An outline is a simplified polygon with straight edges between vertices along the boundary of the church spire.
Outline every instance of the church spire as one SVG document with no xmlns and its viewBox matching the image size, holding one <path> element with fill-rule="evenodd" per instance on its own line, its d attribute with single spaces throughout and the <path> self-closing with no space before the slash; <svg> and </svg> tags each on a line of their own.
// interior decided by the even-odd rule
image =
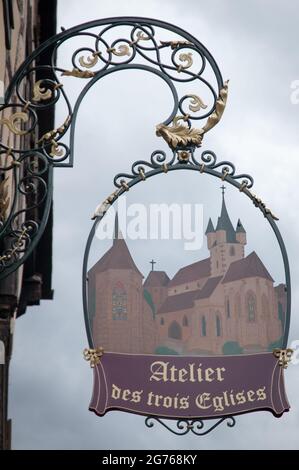
<svg viewBox="0 0 299 470">
<path fill-rule="evenodd" d="M 115 218 L 114 229 L 113 244 L 114 246 L 117 241 L 118 240 L 123 238 L 119 226 L 119 222 L 118 213 L 116 210 Z"/>
<path fill-rule="evenodd" d="M 220 230 L 224 230 L 226 233 L 226 242 L 229 243 L 236 243 L 236 234 L 228 214 L 225 202 L 225 198 L 224 193 L 225 187 L 223 186 L 221 187 L 222 191 L 222 205 L 220 217 L 218 217 L 218 223 L 217 221 L 216 231 Z"/>
</svg>

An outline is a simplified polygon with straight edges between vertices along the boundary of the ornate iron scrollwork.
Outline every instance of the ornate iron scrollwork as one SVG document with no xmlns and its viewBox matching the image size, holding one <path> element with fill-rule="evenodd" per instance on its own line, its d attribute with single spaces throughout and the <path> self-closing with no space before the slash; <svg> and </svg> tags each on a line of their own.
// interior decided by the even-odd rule
<svg viewBox="0 0 299 470">
<path fill-rule="evenodd" d="M 44 43 L 31 54 L 15 74 L 6 92 L 4 104 L 0 106 L 0 123 L 9 134 L 8 141 L 0 141 L 1 168 L 14 191 L 14 197 L 2 200 L 0 234 L 2 243 L 0 257 L 0 278 L 5 277 L 20 266 L 28 257 L 38 242 L 46 225 L 52 199 L 52 171 L 54 167 L 72 167 L 75 128 L 78 110 L 85 95 L 96 82 L 111 73 L 128 69 L 137 69 L 152 73 L 164 80 L 172 93 L 173 105 L 168 117 L 157 126 L 157 133 L 165 138 L 172 148 L 192 144 L 200 145 L 204 132 L 221 117 L 226 99 L 226 88 L 217 65 L 210 53 L 198 40 L 184 30 L 170 24 L 156 20 L 131 17 L 124 17 L 90 22 L 62 32 Z M 54 108 L 57 102 L 65 102 L 65 118 L 55 129 L 50 128 L 33 142 L 38 130 L 38 113 Z M 60 48 L 74 37 L 80 37 L 81 47 L 69 53 L 70 68 L 63 67 L 56 63 Z M 68 83 L 73 78 L 82 81 L 82 87 L 73 105 L 67 94 Z M 30 97 L 22 95 L 23 83 L 33 76 L 33 85 Z M 48 65 L 37 65 L 39 55 L 51 51 L 51 59 Z M 206 128 L 194 129 L 190 124 L 207 118 Z M 17 208 L 18 193 L 23 195 L 24 209 Z M 183 84 L 187 93 L 179 94 L 175 83 Z M 189 87 L 194 81 L 198 89 L 198 95 Z M 20 146 L 15 144 L 15 136 L 23 137 Z M 38 218 L 33 210 L 38 208 L 42 218 Z M 50 174 L 48 178 L 42 177 L 46 172 Z M 29 160 L 32 170 L 28 170 Z"/>
<path fill-rule="evenodd" d="M 188 420 L 182 419 L 174 422 L 176 427 L 177 428 L 169 426 L 166 421 L 154 416 L 150 416 L 145 419 L 145 423 L 148 428 L 152 428 L 156 422 L 160 424 L 173 434 L 180 436 L 186 435 L 190 432 L 197 436 L 203 436 L 208 434 L 221 424 L 226 421 L 227 426 L 231 428 L 235 426 L 236 422 L 235 418 L 232 416 L 223 417 L 218 420 L 208 427 L 206 425 L 209 420 L 196 419 L 192 419 Z"/>
</svg>

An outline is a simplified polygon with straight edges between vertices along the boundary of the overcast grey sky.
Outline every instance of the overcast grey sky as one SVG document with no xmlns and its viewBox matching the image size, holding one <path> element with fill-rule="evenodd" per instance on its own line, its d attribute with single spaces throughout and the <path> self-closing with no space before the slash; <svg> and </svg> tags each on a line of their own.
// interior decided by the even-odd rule
<svg viewBox="0 0 299 470">
<path fill-rule="evenodd" d="M 87 411 L 92 389 L 92 373 L 82 358 L 82 350 L 87 346 L 81 302 L 81 269 L 84 246 L 91 225 L 90 216 L 98 203 L 111 193 L 113 176 L 120 171 L 129 169 L 132 162 L 140 158 L 148 158 L 153 150 L 167 147 L 154 134 L 154 126 L 167 116 L 171 105 L 169 93 L 156 77 L 126 72 L 122 75 L 110 76 L 91 91 L 82 105 L 78 118 L 74 169 L 59 169 L 55 170 L 53 283 L 56 297 L 53 302 L 42 302 L 40 307 L 29 308 L 26 315 L 17 321 L 10 381 L 10 415 L 13 420 L 13 447 L 17 449 L 111 449 L 115 448 L 248 449 L 299 449 L 299 366 L 290 366 L 286 373 L 286 381 L 291 410 L 280 419 L 275 419 L 270 413 L 262 412 L 237 417 L 237 425 L 232 429 L 222 426 L 206 437 L 176 437 L 157 425 L 151 431 L 144 426 L 144 418 L 119 412 L 110 412 L 102 419 Z M 291 103 L 291 81 L 299 79 L 298 36 L 299 4 L 293 1 L 256 0 L 241 2 L 236 0 L 128 1 L 58 0 L 58 25 L 66 28 L 94 19 L 124 15 L 151 17 L 174 23 L 197 37 L 212 53 L 221 69 L 224 79 L 230 78 L 229 101 L 221 123 L 207 135 L 202 148 L 214 150 L 220 160 L 231 160 L 240 172 L 246 172 L 254 176 L 256 193 L 263 198 L 279 218 L 279 226 L 289 253 L 292 276 L 293 297 L 290 341 L 299 337 L 298 305 L 299 299 L 298 237 L 299 227 L 297 204 L 299 199 L 298 179 L 299 167 L 299 106 Z M 227 190 L 233 221 L 240 215 L 251 235 L 251 242 L 254 247 L 259 243 L 267 260 L 279 278 L 279 261 L 275 261 L 269 234 L 260 221 L 256 223 L 251 206 L 247 209 L 232 190 Z M 196 189 L 205 204 L 203 191 L 209 183 L 203 182 L 201 188 L 192 175 L 179 174 L 168 181 L 178 200 L 197 201 Z M 172 200 L 168 191 L 161 188 L 161 179 L 149 183 L 153 195 L 160 189 L 162 199 Z M 59 61 L 69 63 L 73 48 L 63 48 Z M 215 198 L 208 207 L 214 220 L 219 210 L 219 201 Z M 140 186 L 129 197 L 146 199 L 147 190 Z M 75 98 L 79 85 L 71 78 L 70 93 Z M 64 119 L 63 107 L 57 106 L 57 123 Z M 159 267 L 168 260 L 165 255 Z"/>
</svg>

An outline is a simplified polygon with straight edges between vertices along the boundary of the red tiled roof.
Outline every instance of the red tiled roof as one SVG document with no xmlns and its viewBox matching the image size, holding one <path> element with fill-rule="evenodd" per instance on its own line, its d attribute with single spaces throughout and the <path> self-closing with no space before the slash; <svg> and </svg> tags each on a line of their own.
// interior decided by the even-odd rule
<svg viewBox="0 0 299 470">
<path fill-rule="evenodd" d="M 159 309 L 158 313 L 164 313 L 182 310 L 188 309 L 194 307 L 194 300 L 198 299 L 202 299 L 210 297 L 221 280 L 222 276 L 212 278 L 208 279 L 201 290 L 190 291 L 180 294 L 175 295 L 171 295 L 167 298 Z"/>
<path fill-rule="evenodd" d="M 189 282 L 202 278 L 210 276 L 210 258 L 206 258 L 206 259 L 199 261 L 180 269 L 175 275 L 173 279 L 169 282 L 169 287 L 171 287 Z"/>
<path fill-rule="evenodd" d="M 251 277 L 258 277 L 265 278 L 273 282 L 275 282 L 260 259 L 254 251 L 245 258 L 236 261 L 231 264 L 222 282 L 225 283 L 230 282 L 241 279 Z"/>
<path fill-rule="evenodd" d="M 172 295 L 168 296 L 158 311 L 158 314 L 170 312 L 192 308 L 194 303 L 194 300 L 199 293 L 199 289 L 194 291 L 189 291 L 185 293 L 174 295 Z"/>
<path fill-rule="evenodd" d="M 154 287 L 167 286 L 169 282 L 169 278 L 165 271 L 151 271 L 150 272 L 144 283 L 144 287 Z"/>
<path fill-rule="evenodd" d="M 109 269 L 128 269 L 135 271 L 143 277 L 142 272 L 141 274 L 134 262 L 124 239 L 120 238 L 115 240 L 112 246 L 93 267 L 89 270 L 89 274 L 93 274 L 95 272 L 101 272 L 105 271 Z"/>
<path fill-rule="evenodd" d="M 223 276 L 217 276 L 219 277 L 215 277 L 208 279 L 200 291 L 196 299 L 200 299 L 209 298 L 212 294 L 218 285 Z"/>
</svg>

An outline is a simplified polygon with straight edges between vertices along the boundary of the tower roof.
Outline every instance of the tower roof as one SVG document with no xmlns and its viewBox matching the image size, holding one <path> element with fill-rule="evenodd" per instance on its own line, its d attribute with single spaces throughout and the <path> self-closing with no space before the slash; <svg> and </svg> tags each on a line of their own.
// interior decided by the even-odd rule
<svg viewBox="0 0 299 470">
<path fill-rule="evenodd" d="M 227 243 L 236 243 L 236 234 L 231 221 L 228 214 L 225 202 L 224 193 L 223 191 L 222 198 L 222 204 L 221 213 L 217 223 L 216 231 L 220 230 L 224 230 L 226 233 L 226 239 Z"/>
<path fill-rule="evenodd" d="M 211 219 L 210 217 L 208 223 L 207 228 L 205 234 L 208 235 L 206 234 L 211 233 L 215 232 L 215 230 Z"/>
<path fill-rule="evenodd" d="M 89 273 L 100 272 L 106 271 L 109 269 L 120 269 L 133 270 L 138 274 L 143 277 L 142 273 L 138 269 L 132 257 L 125 241 L 122 237 L 122 235 L 119 229 L 118 218 L 117 213 L 115 219 L 114 235 L 113 244 L 111 248 L 106 252 L 90 270 Z"/>
<path fill-rule="evenodd" d="M 245 229 L 244 228 L 240 219 L 238 219 L 236 230 L 237 233 L 246 233 Z"/>
<path fill-rule="evenodd" d="M 169 282 L 169 278 L 165 271 L 150 271 L 144 283 L 144 287 L 160 287 L 167 286 Z"/>
</svg>

